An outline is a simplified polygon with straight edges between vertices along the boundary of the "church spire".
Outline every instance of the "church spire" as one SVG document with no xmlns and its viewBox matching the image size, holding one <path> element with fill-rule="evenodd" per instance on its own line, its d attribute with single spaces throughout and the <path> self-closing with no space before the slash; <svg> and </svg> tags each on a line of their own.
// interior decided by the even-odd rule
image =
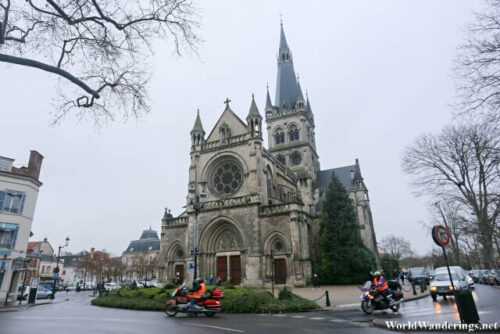
<svg viewBox="0 0 500 334">
<path fill-rule="evenodd" d="M 190 133 L 193 147 L 194 149 L 194 146 L 202 144 L 204 142 L 204 138 L 205 132 L 202 125 L 199 113 L 199 109 L 198 108 L 197 115 L 193 128 Z"/>
<path fill-rule="evenodd" d="M 269 87 L 270 86 L 266 85 L 267 89 L 266 100 L 266 106 L 265 108 L 266 110 L 271 109 L 273 108 L 269 92 Z"/>
<path fill-rule="evenodd" d="M 199 108 L 197 111 L 197 115 L 192 131 L 191 129 L 191 134 L 196 133 L 201 133 L 205 134 L 205 132 L 203 128 L 199 113 Z"/>
<path fill-rule="evenodd" d="M 262 124 L 262 117 L 259 112 L 256 103 L 255 104 L 254 94 L 252 94 L 252 100 L 249 112 L 247 118 L 248 129 L 252 137 L 261 137 L 262 133 L 262 128 L 261 130 Z"/>
<path fill-rule="evenodd" d="M 282 24 L 281 23 L 279 52 L 278 57 L 278 67 L 277 80 L 275 104 L 281 112 L 285 109 L 290 110 L 294 108 L 298 98 L 298 87 L 296 77 L 294 70 L 291 52 L 287 42 Z"/>
<path fill-rule="evenodd" d="M 248 116 L 247 115 L 247 120 L 254 118 L 257 118 L 262 119 L 262 118 L 259 112 L 254 98 L 254 94 L 252 94 L 252 100 L 251 105 Z"/>
</svg>

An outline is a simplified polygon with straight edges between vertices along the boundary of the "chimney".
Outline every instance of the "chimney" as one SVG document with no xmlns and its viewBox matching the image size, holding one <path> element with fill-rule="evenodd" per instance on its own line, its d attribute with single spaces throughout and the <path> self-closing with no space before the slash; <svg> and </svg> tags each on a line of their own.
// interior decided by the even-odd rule
<svg viewBox="0 0 500 334">
<path fill-rule="evenodd" d="M 47 238 L 46 237 L 42 240 L 45 242 L 47 242 Z"/>
<path fill-rule="evenodd" d="M 39 152 L 32 150 L 30 151 L 30 155 L 27 174 L 38 180 L 39 178 L 43 157 Z"/>
</svg>

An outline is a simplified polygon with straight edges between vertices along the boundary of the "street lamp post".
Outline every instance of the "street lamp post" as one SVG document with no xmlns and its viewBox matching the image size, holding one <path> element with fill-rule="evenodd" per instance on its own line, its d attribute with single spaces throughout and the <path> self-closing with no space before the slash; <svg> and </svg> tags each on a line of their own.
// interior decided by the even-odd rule
<svg viewBox="0 0 500 334">
<path fill-rule="evenodd" d="M 65 240 L 65 244 L 58 247 L 58 254 L 56 263 L 56 267 L 54 270 L 54 274 L 53 291 L 52 298 L 55 298 L 56 290 L 57 290 L 56 286 L 58 278 L 59 272 L 59 267 L 60 255 L 61 249 L 67 247 L 69 243 L 70 239 L 68 236 Z"/>
<path fill-rule="evenodd" d="M 203 207 L 204 202 L 204 198 L 194 194 L 195 193 L 190 193 L 191 203 L 195 212 L 195 220 L 194 243 L 194 281 L 197 277 L 198 273 L 197 263 L 199 240 L 199 224 L 198 217 L 199 213 Z"/>
</svg>

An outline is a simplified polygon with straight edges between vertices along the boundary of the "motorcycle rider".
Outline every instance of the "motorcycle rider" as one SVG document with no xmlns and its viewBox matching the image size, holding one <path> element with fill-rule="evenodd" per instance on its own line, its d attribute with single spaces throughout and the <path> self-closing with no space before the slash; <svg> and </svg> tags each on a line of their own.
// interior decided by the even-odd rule
<svg viewBox="0 0 500 334">
<path fill-rule="evenodd" d="M 392 298 L 388 284 L 384 277 L 382 276 L 381 272 L 377 270 L 378 271 L 375 271 L 373 275 L 375 276 L 373 281 L 373 285 L 375 286 L 377 293 L 377 294 L 381 294 L 388 303 L 389 307 L 394 305 L 394 301 Z"/>
<path fill-rule="evenodd" d="M 206 287 L 205 286 L 204 281 L 202 278 L 198 278 L 194 281 L 193 288 L 190 292 L 193 292 L 192 298 L 189 304 L 189 311 L 194 312 L 199 308 L 196 304 L 204 295 L 206 291 Z"/>
</svg>

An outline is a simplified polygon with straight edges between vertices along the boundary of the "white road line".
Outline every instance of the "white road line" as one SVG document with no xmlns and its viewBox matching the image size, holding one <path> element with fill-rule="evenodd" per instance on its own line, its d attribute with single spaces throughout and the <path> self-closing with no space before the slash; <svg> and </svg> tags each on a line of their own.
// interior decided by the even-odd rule
<svg viewBox="0 0 500 334">
<path fill-rule="evenodd" d="M 308 319 L 312 320 L 323 320 L 326 318 L 322 317 L 312 317 Z"/>
<path fill-rule="evenodd" d="M 187 323 L 183 323 L 183 324 L 191 326 L 205 327 L 210 328 L 218 329 L 228 331 L 230 331 L 244 333 L 244 331 L 243 330 L 239 330 L 230 328 L 221 327 L 208 325 L 199 324 Z"/>
<path fill-rule="evenodd" d="M 342 319 L 338 318 L 340 319 L 331 319 L 330 322 L 345 322 L 348 320 Z"/>
<path fill-rule="evenodd" d="M 284 314 L 277 314 L 273 315 L 273 317 L 285 317 L 288 315 Z"/>
<path fill-rule="evenodd" d="M 301 318 L 305 318 L 305 316 L 299 315 L 294 315 L 296 316 L 292 316 L 292 318 L 297 318 L 297 319 Z"/>
</svg>

